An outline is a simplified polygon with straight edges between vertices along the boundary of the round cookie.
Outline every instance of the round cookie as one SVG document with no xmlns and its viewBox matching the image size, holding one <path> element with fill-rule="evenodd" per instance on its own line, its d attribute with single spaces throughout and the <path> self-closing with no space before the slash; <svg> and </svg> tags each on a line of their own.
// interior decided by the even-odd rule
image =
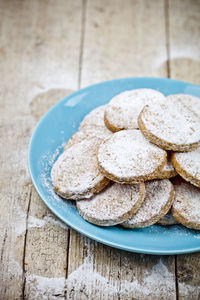
<svg viewBox="0 0 200 300">
<path fill-rule="evenodd" d="M 172 178 L 178 175 L 177 174 L 177 173 L 174 168 L 170 160 L 169 156 L 168 154 L 167 160 L 164 166 L 160 172 L 158 174 L 158 171 L 155 175 L 153 174 L 152 174 L 151 179 L 149 176 L 149 180 L 158 179 L 167 179 Z"/>
<path fill-rule="evenodd" d="M 180 223 L 176 220 L 174 218 L 170 212 L 169 212 L 160 219 L 158 221 L 156 224 L 164 226 L 173 225 L 179 224 Z"/>
<path fill-rule="evenodd" d="M 64 148 L 64 151 L 69 148 L 76 143 L 80 142 L 87 139 L 95 138 L 99 138 L 103 140 L 104 140 L 110 137 L 113 133 L 106 128 L 104 125 L 104 127 L 92 126 L 94 127 L 83 128 L 82 130 L 78 131 L 71 136 L 67 142 Z"/>
<path fill-rule="evenodd" d="M 113 183 L 91 199 L 89 200 L 83 200 L 77 201 L 77 206 L 79 214 L 86 220 L 91 223 L 102 226 L 110 226 L 118 224 L 126 220 L 132 216 L 139 208 L 145 196 L 145 187 L 144 183 L 133 185 L 124 185 L 116 183 Z"/>
<path fill-rule="evenodd" d="M 96 108 L 86 115 L 80 124 L 79 128 L 79 132 L 81 130 L 85 130 L 89 128 L 95 128 L 93 127 L 103 128 L 105 132 L 111 133 L 111 131 L 105 126 L 104 119 L 104 113 L 106 106 L 107 105 L 103 105 Z"/>
<path fill-rule="evenodd" d="M 99 167 L 102 173 L 108 178 L 116 182 L 129 184 L 136 183 L 147 180 L 152 176 L 152 174 L 156 175 L 156 172 L 160 172 L 166 162 L 167 154 L 164 150 L 149 142 L 144 137 L 139 130 L 124 130 L 113 134 L 109 139 L 105 141 L 100 145 L 97 157 L 98 157 Z"/>
<path fill-rule="evenodd" d="M 191 152 L 186 152 L 180 153 L 176 152 L 172 154 L 171 159 L 171 161 L 178 174 L 185 179 L 185 180 L 198 187 L 200 187 L 200 147 L 197 148 L 197 149 Z"/>
<path fill-rule="evenodd" d="M 189 110 L 192 109 L 200 118 L 200 98 L 191 95 L 183 94 L 174 94 L 166 97 L 167 102 L 168 100 L 177 102 L 178 101 L 184 106 L 188 108 Z"/>
<path fill-rule="evenodd" d="M 182 105 L 181 101 L 176 101 L 168 99 L 169 100 L 165 103 L 149 106 L 145 106 L 139 115 L 138 120 L 138 124 L 140 129 L 146 138 L 153 143 L 166 150 L 181 151 L 191 151 L 197 148 L 200 140 L 200 117 L 196 114 L 195 109 L 190 107 L 190 109 L 186 106 Z"/>
<path fill-rule="evenodd" d="M 53 186 L 56 192 L 63 197 L 67 199 L 78 200 L 85 198 L 89 198 L 103 189 L 110 181 L 102 175 L 98 169 L 98 165 L 97 161 L 96 156 L 97 149 L 101 140 L 94 138 L 90 140 L 85 140 L 72 146 L 61 154 L 60 156 L 53 166 L 51 172 L 51 177 Z"/>
<path fill-rule="evenodd" d="M 181 179 L 182 178 L 176 178 L 178 179 L 173 181 L 173 182 L 175 194 L 173 203 L 172 208 L 172 214 L 175 219 L 180 223 L 185 226 L 189 228 L 200 230 L 200 189 Z"/>
<path fill-rule="evenodd" d="M 112 98 L 108 105 L 107 105 L 105 109 L 104 120 L 106 125 L 110 130 L 114 132 L 119 131 L 123 129 L 138 129 L 137 119 L 139 114 L 145 105 L 150 104 L 158 103 L 158 101 L 162 101 L 165 99 L 164 95 L 157 91 L 152 89 L 136 89 L 134 90 L 129 90 L 121 93 Z"/>
<path fill-rule="evenodd" d="M 156 180 L 145 182 L 145 186 L 146 192 L 145 198 L 141 206 L 136 213 L 136 214 L 126 221 L 122 223 L 122 226 L 128 228 L 137 228 L 146 227 L 156 223 L 158 220 L 168 212 L 172 204 L 173 198 L 173 186 L 171 182 L 167 179 L 161 180 Z"/>
</svg>

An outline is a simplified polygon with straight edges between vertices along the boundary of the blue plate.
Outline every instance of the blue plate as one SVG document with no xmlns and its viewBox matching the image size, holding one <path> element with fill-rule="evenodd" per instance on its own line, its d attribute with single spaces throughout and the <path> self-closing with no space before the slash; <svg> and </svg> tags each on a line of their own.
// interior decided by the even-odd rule
<svg viewBox="0 0 200 300">
<path fill-rule="evenodd" d="M 72 202 L 64 200 L 54 193 L 50 179 L 50 173 L 52 165 L 63 150 L 63 145 L 78 128 L 80 122 L 87 113 L 98 106 L 107 103 L 112 97 L 121 92 L 127 90 L 141 88 L 152 88 L 162 92 L 166 95 L 180 93 L 189 94 L 200 97 L 200 87 L 195 85 L 180 81 L 167 79 L 155 78 L 127 78 L 103 82 L 80 90 L 63 99 L 51 108 L 40 121 L 35 130 L 32 137 L 29 148 L 29 168 L 33 183 L 37 191 L 44 202 L 54 214 L 71 227 L 83 234 L 95 240 L 107 245 L 129 251 L 152 254 L 177 254 L 200 251 L 200 232 L 188 229 L 182 226 L 168 226 L 168 227 L 156 225 L 141 229 L 124 229 L 120 226 L 106 227 L 99 227 L 86 222 L 78 213 L 75 206 Z"/>
</svg>

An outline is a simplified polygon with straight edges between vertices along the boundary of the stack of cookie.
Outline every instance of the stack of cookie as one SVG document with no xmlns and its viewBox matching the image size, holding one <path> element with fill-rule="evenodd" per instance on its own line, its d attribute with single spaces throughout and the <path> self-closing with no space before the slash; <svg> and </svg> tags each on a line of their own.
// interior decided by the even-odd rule
<svg viewBox="0 0 200 300">
<path fill-rule="evenodd" d="M 192 229 L 200 229 L 200 150 L 199 146 L 200 138 L 200 99 L 189 95 L 171 95 L 167 97 L 155 90 L 149 89 L 138 89 L 124 92 L 115 96 L 108 104 L 97 108 L 88 114 L 81 123 L 79 129 L 68 141 L 63 152 L 54 165 L 51 172 L 52 183 L 55 191 L 65 199 L 76 200 L 78 211 L 83 218 L 94 224 L 102 226 L 110 226 L 119 224 L 127 228 L 136 228 L 145 227 L 157 223 L 164 225 L 169 225 L 179 223 Z M 176 176 L 176 179 L 168 180 Z"/>
</svg>

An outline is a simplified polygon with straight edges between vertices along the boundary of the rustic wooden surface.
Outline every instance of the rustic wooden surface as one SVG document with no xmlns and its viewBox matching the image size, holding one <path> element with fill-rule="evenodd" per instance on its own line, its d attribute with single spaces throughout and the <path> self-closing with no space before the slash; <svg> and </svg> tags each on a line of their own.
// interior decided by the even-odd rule
<svg viewBox="0 0 200 300">
<path fill-rule="evenodd" d="M 27 166 L 27 147 L 34 127 L 42 115 L 56 102 L 64 96 L 84 86 L 108 79 L 132 76 L 170 77 L 200 84 L 200 1 L 180 0 L 137 0 L 74 0 L 31 0 L 27 1 L 17 0 L 0 0 L 0 120 L 1 154 L 0 183 L 1 190 L 0 203 L 0 299 L 156 299 L 200 299 L 200 253 L 176 256 L 153 256 L 130 253 L 105 246 L 89 239 L 69 228 L 52 215 L 40 199 L 31 183 Z"/>
</svg>

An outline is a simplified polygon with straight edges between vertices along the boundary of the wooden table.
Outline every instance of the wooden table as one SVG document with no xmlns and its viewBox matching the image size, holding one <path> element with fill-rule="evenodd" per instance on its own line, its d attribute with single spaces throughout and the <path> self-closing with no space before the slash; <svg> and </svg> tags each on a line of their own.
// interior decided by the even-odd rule
<svg viewBox="0 0 200 300">
<path fill-rule="evenodd" d="M 139 0 L 56 0 L 0 0 L 0 115 L 1 159 L 0 178 L 1 192 L 0 205 L 1 209 L 0 218 L 0 299 L 144 299 L 200 299 L 200 254 L 165 256 L 142 255 L 118 250 L 103 245 L 81 235 L 59 221 L 45 206 L 37 194 L 30 179 L 27 164 L 27 151 L 31 134 L 37 122 L 48 109 L 62 97 L 82 87 L 98 82 L 115 78 L 143 76 L 169 77 L 200 84 L 200 0 L 151 0 L 147 1 Z"/>
</svg>

